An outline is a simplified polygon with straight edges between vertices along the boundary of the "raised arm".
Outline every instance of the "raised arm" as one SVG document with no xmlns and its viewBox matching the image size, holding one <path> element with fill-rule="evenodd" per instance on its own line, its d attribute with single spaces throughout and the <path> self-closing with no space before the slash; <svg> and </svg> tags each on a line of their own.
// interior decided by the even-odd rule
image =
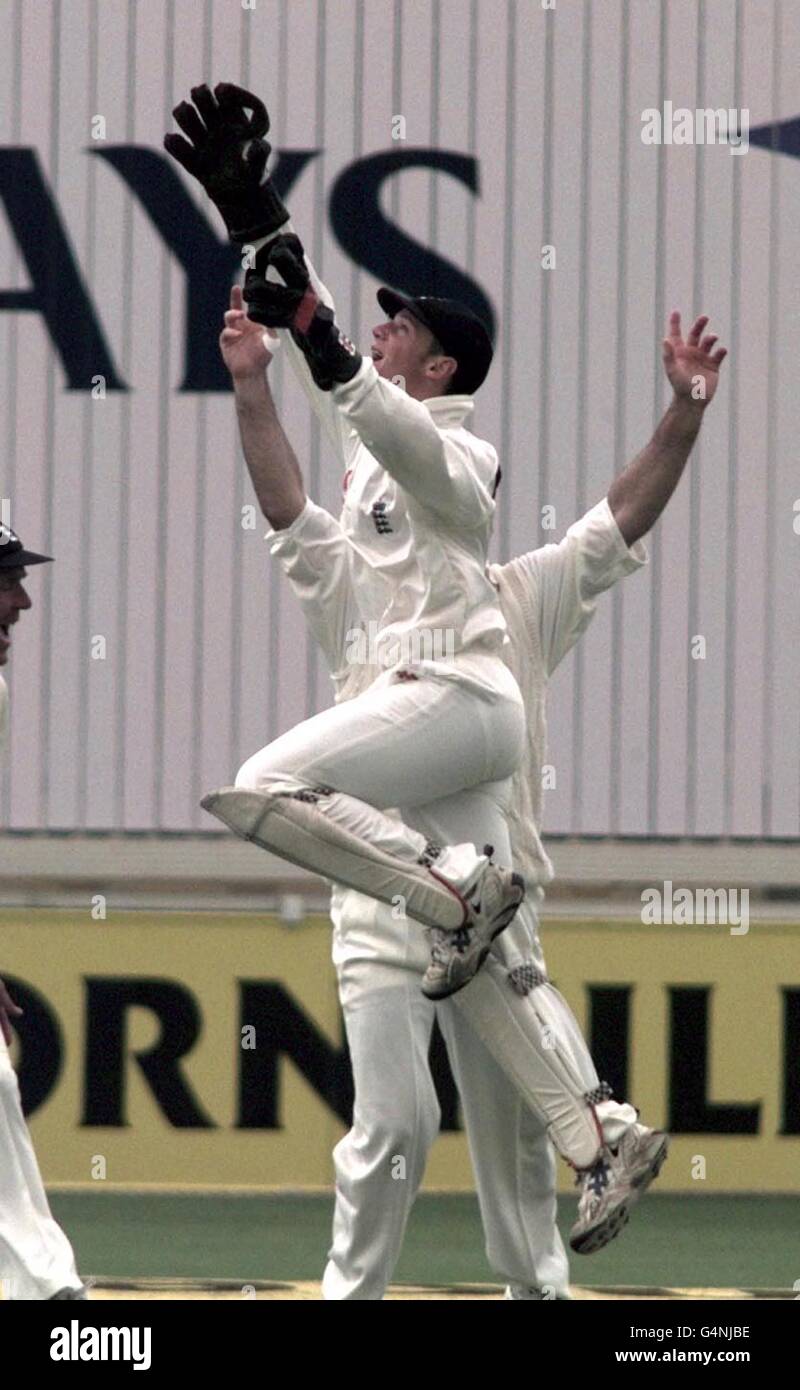
<svg viewBox="0 0 800 1390">
<path fill-rule="evenodd" d="M 382 380 L 337 326 L 331 297 L 316 277 L 297 236 L 288 228 L 289 216 L 267 170 L 269 115 L 258 96 L 225 82 L 211 91 L 206 85 L 191 89 L 192 103 L 182 102 L 172 112 L 184 135 L 165 135 L 166 150 L 203 186 L 221 214 L 234 244 L 256 249 L 256 264 L 247 272 L 244 295 L 254 322 L 291 332 L 293 364 L 346 468 L 349 441 L 359 435 L 387 470 L 424 505 L 438 509 L 443 518 L 461 526 L 480 523 L 492 505 L 491 492 L 497 466 L 486 447 L 453 440 L 449 449 L 425 407 Z M 267 388 L 253 383 L 246 390 L 245 423 L 262 414 Z"/>
<path fill-rule="evenodd" d="M 264 341 L 265 330 L 248 318 L 243 306 L 241 289 L 234 285 L 220 341 L 223 358 L 232 376 L 240 434 L 246 463 L 263 514 L 276 531 L 291 525 L 305 507 L 306 495 L 299 464 L 278 417 L 266 374 L 271 355 Z"/>
<path fill-rule="evenodd" d="M 647 556 L 641 539 L 660 516 L 678 483 L 701 424 L 703 411 L 715 393 L 725 349 L 712 350 L 717 340 L 715 335 L 700 336 L 709 321 L 705 315 L 697 319 L 685 344 L 681 336 L 680 315 L 673 311 L 663 349 L 665 369 L 675 395 L 652 440 L 613 482 L 607 496 L 571 526 L 563 540 L 521 555 L 496 571 L 500 583 L 509 583 L 519 595 L 531 623 L 536 622 L 543 659 L 547 672 L 551 674 L 592 620 L 600 594 L 645 564 Z"/>
<path fill-rule="evenodd" d="M 663 357 L 665 370 L 674 392 L 672 401 L 648 444 L 612 483 L 608 493 L 608 502 L 624 540 L 630 545 L 646 534 L 657 521 L 677 486 L 701 426 L 704 411 L 716 392 L 721 364 L 728 351 L 724 347 L 711 354 L 718 337 L 712 333 L 700 338 L 709 321 L 706 315 L 697 318 L 685 342 L 681 337 L 680 313 L 674 310 L 670 317 L 668 335 L 663 341 Z"/>
<path fill-rule="evenodd" d="M 168 133 L 164 138 L 165 148 L 204 189 L 219 211 L 233 244 L 256 255 L 256 266 L 248 272 L 248 286 L 261 283 L 271 251 L 271 244 L 281 233 L 293 235 L 288 212 L 266 167 L 272 149 L 266 137 L 269 130 L 269 115 L 263 102 L 254 94 L 231 83 L 220 83 L 212 90 L 204 84 L 191 89 L 191 102 L 181 101 L 172 113 L 183 134 Z M 329 395 L 319 389 L 296 342 L 290 340 L 287 346 L 294 369 L 343 467 L 347 467 L 347 443 L 338 411 Z M 332 300 L 308 264 L 308 274 L 320 303 L 332 310 Z M 285 321 L 253 313 L 252 317 L 265 325 L 277 327 Z M 271 293 L 280 295 L 281 287 L 272 283 Z"/>
<path fill-rule="evenodd" d="M 337 688 L 341 688 L 347 678 L 347 639 L 359 622 L 350 573 L 348 544 L 338 520 L 307 498 L 299 465 L 279 419 L 265 371 L 272 357 L 264 341 L 264 329 L 250 320 L 244 310 L 240 288 L 234 286 L 220 341 L 221 351 L 233 379 L 238 420 L 245 459 L 262 512 L 270 524 L 270 549 L 279 559 L 304 614 L 307 625 L 321 647 Z"/>
</svg>

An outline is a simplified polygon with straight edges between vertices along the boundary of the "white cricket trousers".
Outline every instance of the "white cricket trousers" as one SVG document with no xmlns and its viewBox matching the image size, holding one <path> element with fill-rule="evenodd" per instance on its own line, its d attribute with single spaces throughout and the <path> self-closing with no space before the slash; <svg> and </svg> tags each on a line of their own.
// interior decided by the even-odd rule
<svg viewBox="0 0 800 1390">
<path fill-rule="evenodd" d="M 63 1288 L 78 1289 L 82 1286 L 71 1245 L 51 1213 L 22 1109 L 18 1083 L 4 1040 L 0 1036 L 0 1290 L 4 1299 L 21 1300 L 47 1300 Z"/>
<path fill-rule="evenodd" d="M 306 720 L 251 757 L 239 771 L 235 786 L 265 794 L 319 787 L 332 788 L 338 795 L 325 797 L 324 812 L 352 834 L 407 863 L 417 864 L 429 845 L 426 836 L 405 823 L 404 812 L 459 793 L 467 821 L 473 820 L 477 830 L 467 843 L 443 845 L 436 862 L 436 872 L 459 888 L 469 887 L 486 861 L 478 831 L 481 820 L 481 790 L 486 784 L 509 780 L 519 761 L 523 747 L 525 724 L 523 703 L 514 678 L 499 657 L 467 662 L 457 678 L 425 672 L 406 680 L 398 671 L 384 672 L 365 693 Z M 399 821 L 383 813 L 392 807 L 401 811 Z M 508 864 L 496 845 L 497 862 Z M 338 875 L 328 867 L 325 875 L 334 881 Z M 487 682 L 472 674 L 483 669 Z M 468 815 L 474 797 L 476 813 Z"/>
<path fill-rule="evenodd" d="M 343 990 L 345 1022 L 356 1087 L 353 1127 L 335 1148 L 336 1196 L 332 1246 L 322 1282 L 325 1300 L 381 1300 L 395 1270 L 411 1208 L 421 1183 L 429 1151 L 438 1133 L 440 1113 L 428 1059 L 434 1016 L 439 1022 L 460 1096 L 478 1195 L 489 1263 L 501 1283 L 513 1287 L 518 1298 L 535 1288 L 551 1299 L 568 1288 L 568 1261 L 556 1224 L 556 1160 L 545 1130 L 470 1026 L 468 1017 L 449 999 L 434 1004 L 420 993 L 418 971 L 396 968 L 393 983 L 386 983 L 388 970 L 380 971 L 384 983 L 371 990 L 369 963 L 360 962 L 340 975 L 361 976 L 361 988 Z M 504 971 L 500 963 L 491 959 L 484 968 Z"/>
<path fill-rule="evenodd" d="M 539 986 L 523 1001 L 509 989 L 507 931 L 501 935 L 478 977 L 451 999 L 432 1004 L 420 993 L 419 982 L 427 963 L 426 941 L 411 922 L 396 920 L 386 905 L 338 889 L 333 896 L 334 956 L 355 1084 L 354 1125 L 335 1149 L 336 1201 L 332 1246 L 323 1281 L 323 1297 L 332 1300 L 381 1300 L 395 1268 L 409 1216 L 439 1124 L 439 1111 L 427 1054 L 434 1017 L 438 1019 L 460 1096 L 491 1267 L 516 1300 L 567 1291 L 568 1259 L 556 1227 L 556 1159 L 544 1125 L 515 1080 L 518 1058 L 516 1038 L 521 1033 L 530 1049 L 532 1074 L 538 1075 L 537 1050 L 548 1043 L 535 1019 L 534 998 L 545 996 L 547 1019 L 569 1053 L 578 1090 L 564 1088 L 564 1111 L 568 1113 L 576 1095 L 598 1087 L 598 1078 L 582 1034 L 565 1001 L 549 984 Z M 498 858 L 510 854 L 505 817 L 507 802 L 504 783 L 485 787 L 466 809 L 463 797 L 454 796 L 409 813 L 413 823 L 431 839 L 485 838 L 497 844 Z M 532 889 L 515 921 L 517 940 L 511 956 L 531 961 L 546 976 L 535 905 L 541 891 Z M 615 1144 L 637 1116 L 633 1107 L 608 1101 L 594 1108 L 607 1143 Z"/>
</svg>

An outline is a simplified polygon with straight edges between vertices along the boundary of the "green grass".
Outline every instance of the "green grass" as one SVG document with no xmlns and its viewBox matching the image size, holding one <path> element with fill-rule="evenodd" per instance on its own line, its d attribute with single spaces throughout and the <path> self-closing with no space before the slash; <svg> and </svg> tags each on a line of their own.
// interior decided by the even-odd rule
<svg viewBox="0 0 800 1390">
<path fill-rule="evenodd" d="M 330 1239 L 332 1197 L 325 1195 L 264 1195 L 122 1194 L 93 1191 L 86 1194 L 57 1194 L 52 1197 L 53 1212 L 73 1240 L 82 1273 L 89 1275 L 295 1280 L 319 1279 Z M 606 1249 L 590 1257 L 572 1258 L 571 1281 L 581 1284 L 693 1287 L 791 1287 L 800 1276 L 800 1252 L 797 1243 L 798 1200 L 791 1197 L 721 1196 L 675 1196 L 651 1194 L 635 1212 L 626 1231 Z M 466 1195 L 425 1195 L 415 1204 L 396 1276 L 396 1282 L 443 1284 L 497 1281 L 486 1260 L 476 1199 Z M 560 1201 L 560 1225 L 565 1241 L 575 1212 L 573 1200 Z"/>
</svg>

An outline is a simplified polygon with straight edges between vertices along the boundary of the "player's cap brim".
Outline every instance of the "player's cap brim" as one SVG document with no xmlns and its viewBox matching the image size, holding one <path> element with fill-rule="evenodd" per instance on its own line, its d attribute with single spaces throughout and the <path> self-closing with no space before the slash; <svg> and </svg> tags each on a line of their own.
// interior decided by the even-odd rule
<svg viewBox="0 0 800 1390">
<path fill-rule="evenodd" d="M 0 570 L 5 569 L 23 568 L 44 563 L 52 562 L 52 558 L 23 548 L 9 550 L 4 547 L 0 547 Z"/>
<path fill-rule="evenodd" d="M 417 302 L 411 297 L 402 294 L 387 287 L 381 287 L 377 292 L 377 299 L 381 308 L 393 319 L 402 308 L 410 313 L 427 327 L 432 328 Z"/>
</svg>

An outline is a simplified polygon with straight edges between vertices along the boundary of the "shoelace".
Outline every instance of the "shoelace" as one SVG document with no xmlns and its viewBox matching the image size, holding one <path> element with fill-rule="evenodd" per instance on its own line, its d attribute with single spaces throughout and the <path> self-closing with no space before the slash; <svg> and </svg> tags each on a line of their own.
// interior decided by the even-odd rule
<svg viewBox="0 0 800 1390">
<path fill-rule="evenodd" d="M 459 954 L 463 955 L 470 943 L 471 931 L 469 927 L 463 926 L 452 931 L 438 929 L 441 934 L 437 936 L 433 943 L 431 953 L 431 959 L 439 964 L 446 964 L 453 949 Z"/>
<path fill-rule="evenodd" d="M 588 1181 L 588 1185 L 597 1196 L 601 1196 L 603 1191 L 609 1184 L 609 1179 L 610 1167 L 606 1162 L 601 1160 L 594 1168 L 591 1173 Z"/>
<path fill-rule="evenodd" d="M 610 1166 L 605 1159 L 599 1159 L 589 1172 L 588 1176 L 583 1172 L 576 1172 L 576 1185 L 582 1185 L 585 1179 L 587 1189 L 592 1190 L 599 1198 L 609 1183 Z"/>
</svg>

